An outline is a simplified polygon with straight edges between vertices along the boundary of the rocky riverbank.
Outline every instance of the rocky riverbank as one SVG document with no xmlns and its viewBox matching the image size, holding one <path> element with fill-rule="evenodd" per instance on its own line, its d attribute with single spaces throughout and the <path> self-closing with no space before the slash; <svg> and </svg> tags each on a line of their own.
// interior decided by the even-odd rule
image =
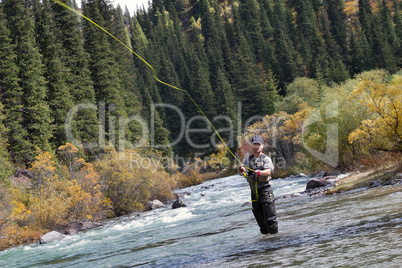
<svg viewBox="0 0 402 268">
<path fill-rule="evenodd" d="M 399 169 L 399 165 L 390 165 L 368 170 L 361 172 L 359 171 L 351 173 L 341 174 L 328 174 L 323 172 L 313 175 L 305 175 L 301 173 L 295 176 L 290 176 L 296 178 L 301 176 L 312 177 L 307 183 L 305 191 L 280 197 L 278 198 L 284 198 L 305 196 L 328 195 L 356 189 L 360 188 L 364 189 L 389 185 L 393 185 L 402 184 L 402 174 Z"/>
</svg>

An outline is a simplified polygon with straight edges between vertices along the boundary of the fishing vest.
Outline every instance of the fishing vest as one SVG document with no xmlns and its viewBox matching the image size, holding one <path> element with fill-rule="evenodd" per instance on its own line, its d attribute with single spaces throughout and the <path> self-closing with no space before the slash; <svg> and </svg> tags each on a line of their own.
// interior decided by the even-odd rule
<svg viewBox="0 0 402 268">
<path fill-rule="evenodd" d="M 273 163 L 272 162 L 270 158 L 266 155 L 262 153 L 258 158 L 255 158 L 254 155 L 251 155 L 244 160 L 243 163 L 246 167 L 248 167 L 253 170 L 257 171 L 258 170 L 262 170 L 271 169 L 271 174 L 273 173 L 274 169 Z M 264 186 L 269 185 L 269 180 L 271 180 L 271 176 L 261 176 L 257 178 L 256 177 L 257 183 L 257 187 L 260 188 Z M 254 188 L 254 178 L 251 176 L 247 176 L 247 180 L 250 185 L 250 186 Z"/>
</svg>

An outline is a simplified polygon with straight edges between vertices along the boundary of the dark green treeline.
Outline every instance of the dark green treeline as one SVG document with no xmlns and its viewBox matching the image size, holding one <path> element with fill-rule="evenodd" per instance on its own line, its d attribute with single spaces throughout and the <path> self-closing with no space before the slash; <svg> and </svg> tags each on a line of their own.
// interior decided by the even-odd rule
<svg viewBox="0 0 402 268">
<path fill-rule="evenodd" d="M 242 132 L 248 119 L 258 115 L 272 114 L 279 95 L 286 95 L 286 85 L 299 76 L 323 79 L 327 83 L 340 83 L 360 72 L 374 68 L 382 68 L 395 73 L 402 64 L 402 19 L 398 0 L 378 1 L 374 9 L 369 0 L 359 0 L 359 9 L 355 17 L 346 17 L 344 0 L 259 0 L 220 1 L 216 0 L 154 0 L 148 10 L 139 10 L 134 14 L 120 7 L 114 8 L 109 0 L 83 0 L 82 12 L 114 35 L 148 61 L 155 69 L 159 79 L 188 91 L 232 148 L 236 146 L 234 139 L 239 128 Z M 72 139 L 66 138 L 66 130 L 93 155 L 110 143 L 118 147 L 122 137 L 127 141 L 126 146 L 140 142 L 146 123 L 149 131 L 147 142 L 159 145 L 174 142 L 174 146 L 160 150 L 165 154 L 193 155 L 197 152 L 212 152 L 211 138 L 218 142 L 204 119 L 195 117 L 200 114 L 185 94 L 155 81 L 149 68 L 134 55 L 86 20 L 49 0 L 1 0 L 0 5 L 0 84 L 1 93 L 0 114 L 0 162 L 8 163 L 8 159 L 19 165 L 32 161 L 37 148 L 44 150 L 53 150 Z M 206 129 L 204 133 L 183 132 L 183 124 L 190 129 Z M 70 128 L 65 128 L 66 116 L 73 114 Z M 77 7 L 76 1 L 62 0 L 69 5 Z M 174 108 L 183 112 L 184 118 Z M 232 134 L 227 128 L 235 130 Z"/>
</svg>

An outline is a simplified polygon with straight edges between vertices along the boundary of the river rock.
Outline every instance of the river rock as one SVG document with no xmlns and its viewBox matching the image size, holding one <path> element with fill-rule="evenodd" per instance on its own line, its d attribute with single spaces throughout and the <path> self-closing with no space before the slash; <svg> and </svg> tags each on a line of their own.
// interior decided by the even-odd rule
<svg viewBox="0 0 402 268">
<path fill-rule="evenodd" d="M 104 225 L 102 222 L 90 221 L 79 220 L 79 221 L 72 222 L 66 225 L 62 226 L 59 226 L 54 230 L 62 234 L 67 235 L 74 235 L 79 233 L 80 232 L 100 227 Z"/>
<path fill-rule="evenodd" d="M 370 181 L 369 188 L 371 188 L 378 187 L 382 185 L 381 182 L 377 181 L 372 181 L 371 183 Z"/>
<path fill-rule="evenodd" d="M 172 209 L 180 208 L 181 207 L 185 207 L 187 206 L 179 196 L 176 201 L 172 204 Z"/>
<path fill-rule="evenodd" d="M 329 182 L 325 179 L 321 178 L 323 179 L 310 179 L 307 184 L 306 186 L 306 190 L 313 189 L 325 186 L 329 184 Z"/>
<path fill-rule="evenodd" d="M 244 203 L 243 203 L 241 207 L 251 206 L 251 202 L 246 202 Z"/>
<path fill-rule="evenodd" d="M 66 236 L 56 231 L 52 231 L 42 236 L 39 242 L 41 244 L 45 244 L 64 239 Z"/>
<path fill-rule="evenodd" d="M 74 235 L 78 234 L 78 230 L 72 227 L 68 227 L 67 229 L 66 227 L 64 234 L 67 235 Z"/>
<path fill-rule="evenodd" d="M 161 201 L 157 200 L 152 200 L 154 201 L 150 201 L 147 203 L 146 210 L 152 210 L 160 208 L 165 207 L 165 203 L 164 205 Z"/>
<path fill-rule="evenodd" d="M 322 178 L 326 176 L 328 174 L 326 172 L 322 171 L 319 172 L 319 173 L 314 176 L 314 177 L 318 178 Z"/>
</svg>

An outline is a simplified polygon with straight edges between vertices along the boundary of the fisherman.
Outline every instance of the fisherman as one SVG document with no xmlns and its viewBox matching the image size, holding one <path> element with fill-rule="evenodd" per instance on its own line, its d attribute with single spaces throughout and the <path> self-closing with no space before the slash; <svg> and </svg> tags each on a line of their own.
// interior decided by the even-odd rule
<svg viewBox="0 0 402 268">
<path fill-rule="evenodd" d="M 274 166 L 270 157 L 261 152 L 265 146 L 261 136 L 256 135 L 251 140 L 253 154 L 246 158 L 238 169 L 239 175 L 247 175 L 247 180 L 250 186 L 251 190 L 253 213 L 262 234 L 274 234 L 278 233 L 278 224 L 276 220 L 276 215 L 275 202 L 272 188 L 269 182 L 274 171 Z"/>
</svg>

